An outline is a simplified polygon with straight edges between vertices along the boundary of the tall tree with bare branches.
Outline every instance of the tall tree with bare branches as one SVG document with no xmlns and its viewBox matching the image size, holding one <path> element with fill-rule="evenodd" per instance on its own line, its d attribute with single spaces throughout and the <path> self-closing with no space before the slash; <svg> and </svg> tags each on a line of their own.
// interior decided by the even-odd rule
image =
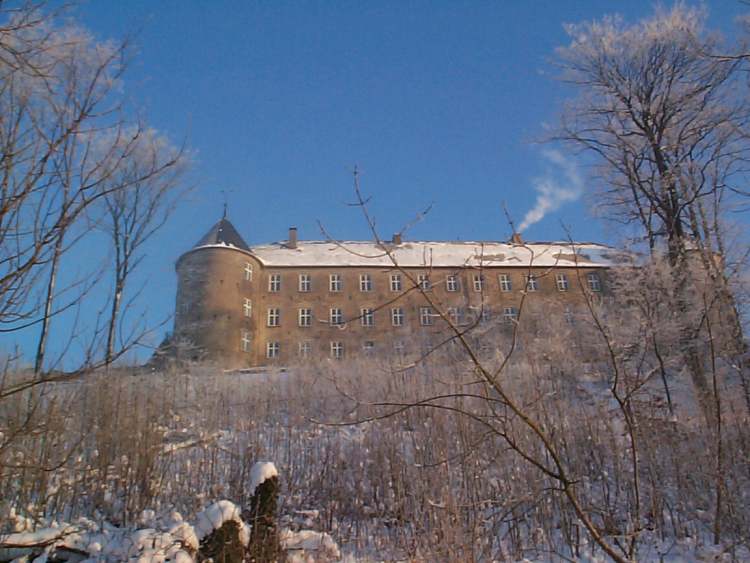
<svg viewBox="0 0 750 563">
<path fill-rule="evenodd" d="M 743 335 L 730 285 L 733 265 L 728 251 L 725 227 L 726 215 L 741 198 L 750 146 L 747 135 L 750 122 L 750 103 L 740 57 L 726 57 L 727 47 L 717 38 L 704 30 L 706 12 L 679 4 L 669 10 L 657 9 L 653 16 L 630 26 L 617 17 L 567 27 L 572 42 L 557 51 L 563 78 L 578 89 L 581 94 L 566 107 L 556 139 L 566 142 L 574 149 L 594 154 L 601 187 L 598 200 L 607 216 L 632 226 L 653 256 L 665 256 L 673 272 L 675 305 L 685 319 L 699 293 L 711 292 L 711 314 L 722 316 L 732 327 L 723 345 L 738 358 L 742 355 Z M 680 343 L 698 398 L 709 417 L 712 403 L 700 343 L 706 323 L 683 324 Z"/>
<path fill-rule="evenodd" d="M 117 157 L 119 163 L 115 172 L 102 186 L 104 191 L 103 203 L 104 211 L 101 224 L 109 236 L 113 253 L 113 285 L 109 318 L 107 324 L 105 362 L 108 366 L 115 356 L 118 325 L 122 318 L 125 287 L 131 275 L 143 259 L 143 246 L 165 223 L 176 202 L 176 187 L 185 163 L 183 150 L 171 145 L 169 141 L 152 130 L 139 129 L 135 129 L 133 136 L 120 138 L 121 153 Z"/>
</svg>

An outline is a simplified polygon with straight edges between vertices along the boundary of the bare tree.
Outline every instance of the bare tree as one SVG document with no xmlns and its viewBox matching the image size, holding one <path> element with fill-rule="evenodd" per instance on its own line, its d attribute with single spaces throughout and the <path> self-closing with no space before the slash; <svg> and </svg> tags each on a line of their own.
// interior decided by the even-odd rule
<svg viewBox="0 0 750 563">
<path fill-rule="evenodd" d="M 90 273 L 88 279 L 57 287 L 66 252 L 82 238 L 91 235 L 89 226 L 105 208 L 113 209 L 137 194 L 139 220 L 145 219 L 148 224 L 142 231 L 125 225 L 129 256 L 152 234 L 154 226 L 162 222 L 163 197 L 168 183 L 173 186 L 183 151 L 171 147 L 154 132 L 128 118 L 120 83 L 127 66 L 128 41 L 99 43 L 88 32 L 60 17 L 43 2 L 24 2 L 13 5 L 0 2 L 0 196 L 0 332 L 11 332 L 38 325 L 40 329 L 35 365 L 36 373 L 43 371 L 52 316 L 79 305 L 101 273 Z M 123 279 L 132 266 L 128 259 L 117 265 L 116 279 Z M 110 362 L 116 353 L 113 349 L 114 335 L 110 333 L 106 356 Z M 119 219 L 131 221 L 133 214 L 124 210 Z M 122 304 L 118 302 L 112 311 L 119 311 Z M 115 196 L 121 189 L 129 195 Z"/>
<path fill-rule="evenodd" d="M 117 155 L 119 162 L 115 171 L 102 185 L 104 192 L 103 204 L 105 209 L 101 225 L 106 231 L 110 239 L 114 256 L 111 307 L 107 325 L 105 362 L 108 366 L 115 356 L 116 339 L 123 309 L 123 299 L 126 283 L 143 258 L 142 247 L 165 223 L 176 202 L 176 186 L 185 164 L 184 150 L 172 146 L 165 138 L 158 135 L 155 131 L 137 129 L 131 137 L 121 139 L 122 153 Z"/>
<path fill-rule="evenodd" d="M 90 164 L 66 185 L 61 185 L 56 163 L 66 147 L 77 147 L 78 168 L 85 156 L 87 130 L 120 127 L 121 121 L 116 113 L 117 103 L 111 99 L 123 69 L 124 45 L 98 45 L 85 32 L 73 27 L 55 28 L 52 17 L 42 15 L 35 6 L 26 5 L 16 10 L 6 9 L 4 15 L 9 20 L 0 30 L 0 51 L 7 55 L 0 59 L 0 144 L 2 148 L 0 168 L 0 323 L 7 326 L 30 321 L 38 312 L 33 292 L 40 275 L 54 254 L 61 237 L 98 196 L 96 190 L 106 170 Z"/>
<path fill-rule="evenodd" d="M 742 59 L 724 56 L 726 48 L 703 28 L 705 12 L 679 4 L 669 10 L 658 9 L 653 16 L 629 27 L 616 17 L 568 27 L 571 43 L 557 51 L 563 79 L 577 87 L 581 94 L 566 107 L 556 139 L 564 141 L 577 150 L 594 154 L 601 186 L 599 201 L 608 217 L 636 226 L 636 231 L 653 255 L 665 254 L 673 272 L 675 306 L 686 319 L 698 293 L 707 289 L 706 280 L 711 280 L 710 290 L 717 295 L 711 314 L 723 316 L 732 328 L 722 342 L 722 349 L 740 359 L 745 343 L 731 285 L 733 266 L 725 237 L 726 216 L 741 195 L 750 148 L 747 135 L 750 118 L 750 103 L 741 69 Z M 700 403 L 708 419 L 712 418 L 711 390 L 706 376 L 701 341 L 705 339 L 705 322 L 697 325 L 683 324 L 680 346 Z"/>
</svg>

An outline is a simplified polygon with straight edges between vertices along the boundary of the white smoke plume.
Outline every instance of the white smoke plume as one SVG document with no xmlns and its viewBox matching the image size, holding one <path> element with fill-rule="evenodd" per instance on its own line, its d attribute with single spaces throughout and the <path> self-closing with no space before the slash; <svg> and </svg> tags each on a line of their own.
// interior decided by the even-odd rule
<svg viewBox="0 0 750 563">
<path fill-rule="evenodd" d="M 533 187 L 537 193 L 537 197 L 534 207 L 526 213 L 517 231 L 522 232 L 532 225 L 543 219 L 547 214 L 557 210 L 565 203 L 579 199 L 583 192 L 583 181 L 579 173 L 576 163 L 557 150 L 549 149 L 542 152 L 543 156 L 554 165 L 553 167 L 558 173 L 554 175 L 553 170 L 548 170 L 543 176 L 532 180 Z"/>
</svg>

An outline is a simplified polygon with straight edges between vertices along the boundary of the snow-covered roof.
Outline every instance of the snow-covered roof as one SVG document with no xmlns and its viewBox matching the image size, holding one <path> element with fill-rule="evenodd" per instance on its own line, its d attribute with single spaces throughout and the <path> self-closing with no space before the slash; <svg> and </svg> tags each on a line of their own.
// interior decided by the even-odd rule
<svg viewBox="0 0 750 563">
<path fill-rule="evenodd" d="M 326 267 L 337 266 L 370 267 L 374 266 L 393 267 L 395 261 L 402 267 L 527 267 L 531 265 L 543 267 L 559 266 L 576 267 L 610 267 L 630 262 L 630 256 L 609 246 L 593 243 L 541 242 L 518 244 L 495 242 L 476 242 L 406 241 L 398 245 L 361 241 L 299 241 L 294 249 L 283 242 L 249 247 L 248 252 L 259 260 L 263 265 L 271 267 Z M 230 244 L 209 244 L 198 246 L 194 249 L 212 247 L 235 248 Z"/>
</svg>

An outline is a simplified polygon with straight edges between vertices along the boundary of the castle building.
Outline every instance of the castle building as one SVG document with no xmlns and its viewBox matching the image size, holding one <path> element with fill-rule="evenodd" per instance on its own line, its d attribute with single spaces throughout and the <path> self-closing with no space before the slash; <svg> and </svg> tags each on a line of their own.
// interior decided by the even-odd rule
<svg viewBox="0 0 750 563">
<path fill-rule="evenodd" d="M 382 357 L 402 356 L 426 350 L 452 335 L 451 324 L 461 330 L 476 329 L 478 334 L 500 334 L 515 326 L 521 309 L 535 311 L 539 323 L 549 323 L 551 318 L 570 320 L 584 305 L 584 295 L 604 295 L 608 291 L 607 270 L 618 260 L 615 250 L 607 246 L 589 243 L 523 243 L 517 235 L 511 242 L 427 242 L 405 241 L 397 234 L 389 241 L 298 241 L 296 228 L 290 228 L 287 241 L 250 247 L 227 218 L 223 218 L 193 247 L 177 260 L 178 287 L 172 343 L 189 350 L 190 358 L 212 360 L 228 368 L 280 365 L 327 359 L 336 360 L 376 354 Z"/>
</svg>

